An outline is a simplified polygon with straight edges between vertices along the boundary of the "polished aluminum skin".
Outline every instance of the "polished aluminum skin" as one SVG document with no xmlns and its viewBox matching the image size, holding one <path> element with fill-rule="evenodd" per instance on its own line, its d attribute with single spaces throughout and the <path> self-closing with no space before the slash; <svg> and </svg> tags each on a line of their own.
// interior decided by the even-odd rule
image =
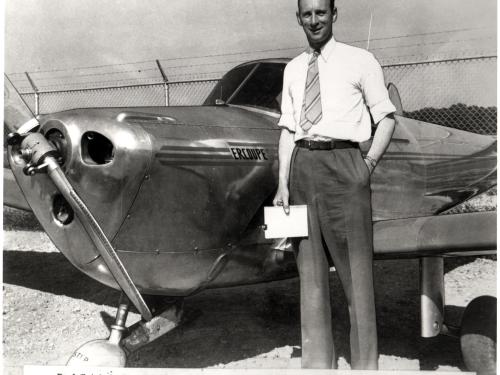
<svg viewBox="0 0 500 375">
<path fill-rule="evenodd" d="M 142 293 L 177 296 L 189 295 L 206 288 L 254 283 L 293 276 L 296 272 L 292 253 L 273 249 L 273 242 L 263 238 L 263 207 L 271 203 L 277 185 L 278 163 L 277 149 L 280 130 L 277 126 L 282 74 L 285 62 L 281 60 L 266 60 L 242 65 L 230 71 L 207 99 L 204 106 L 195 107 L 78 109 L 41 117 L 39 132 L 56 144 L 62 157 L 62 169 L 71 185 L 89 208 L 115 249 L 135 284 Z M 496 185 L 496 139 L 396 116 L 397 126 L 391 145 L 372 176 L 372 201 L 377 255 L 389 254 L 386 244 L 394 245 L 393 234 L 412 237 L 422 228 L 415 224 L 408 233 L 386 230 L 391 225 L 397 227 L 401 219 L 433 217 L 432 227 L 445 233 L 437 247 L 420 249 L 420 242 L 406 252 L 416 256 L 461 251 L 464 246 L 476 251 L 493 250 L 495 240 L 490 230 L 488 240 L 479 246 L 466 238 L 458 247 L 448 246 L 454 235 L 449 222 L 435 215 Z M 58 190 L 46 175 L 26 176 L 23 172 L 26 163 L 13 146 L 8 156 L 14 174 L 32 209 L 52 240 L 73 264 L 88 275 L 112 287 L 118 287 L 77 216 L 66 224 Z M 361 146 L 365 153 L 369 147 L 368 142 Z"/>
</svg>

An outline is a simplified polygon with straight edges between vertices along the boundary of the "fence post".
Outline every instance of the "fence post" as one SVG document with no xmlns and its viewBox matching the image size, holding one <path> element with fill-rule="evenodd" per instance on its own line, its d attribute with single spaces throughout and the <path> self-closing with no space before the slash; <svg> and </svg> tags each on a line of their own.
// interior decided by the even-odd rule
<svg viewBox="0 0 500 375">
<path fill-rule="evenodd" d="M 161 65 L 159 60 L 156 60 L 157 65 L 159 69 L 163 79 L 165 91 L 165 105 L 168 106 L 169 106 L 169 90 L 168 79 Z"/>
<path fill-rule="evenodd" d="M 35 116 L 38 116 L 39 114 L 39 91 L 27 71 L 25 74 L 28 80 L 34 91 L 35 99 Z"/>
</svg>

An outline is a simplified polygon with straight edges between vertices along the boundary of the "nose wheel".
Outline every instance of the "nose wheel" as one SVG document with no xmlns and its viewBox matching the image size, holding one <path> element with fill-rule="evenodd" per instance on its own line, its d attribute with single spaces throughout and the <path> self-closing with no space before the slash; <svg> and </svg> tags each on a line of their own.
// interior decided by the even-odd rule
<svg viewBox="0 0 500 375">
<path fill-rule="evenodd" d="M 81 346 L 75 351 L 67 362 L 67 366 L 98 366 L 121 367 L 125 367 L 126 361 L 126 354 L 120 344 L 123 334 L 126 329 L 125 325 L 129 309 L 129 301 L 127 297 L 122 294 L 116 315 L 115 322 L 111 327 L 110 335 L 108 339 L 101 339 L 89 341 Z"/>
<path fill-rule="evenodd" d="M 182 297 L 169 297 L 153 298 L 156 296 L 149 296 L 150 303 L 154 306 L 153 310 L 156 314 L 150 321 L 142 319 L 129 327 L 125 326 L 130 304 L 126 295 L 122 293 L 114 324 L 110 327 L 111 331 L 108 339 L 91 340 L 78 348 L 67 362 L 67 366 L 73 366 L 96 367 L 102 366 L 109 367 L 125 367 L 126 363 L 126 355 L 134 352 L 169 332 L 178 326 L 182 321 L 184 301 Z"/>
</svg>

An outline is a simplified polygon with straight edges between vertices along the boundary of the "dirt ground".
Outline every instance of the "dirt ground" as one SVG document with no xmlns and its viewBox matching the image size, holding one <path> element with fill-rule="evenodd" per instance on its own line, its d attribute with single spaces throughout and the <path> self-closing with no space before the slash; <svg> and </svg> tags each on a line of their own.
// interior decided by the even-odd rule
<svg viewBox="0 0 500 375">
<path fill-rule="evenodd" d="M 108 327 L 112 322 L 119 296 L 118 292 L 100 284 L 77 271 L 52 244 L 31 214 L 4 207 L 3 279 L 3 349 L 5 374 L 22 374 L 22 365 L 64 365 L 74 350 L 86 341 L 108 337 Z M 293 279 L 259 285 L 206 291 L 187 299 L 185 305 L 186 323 L 135 353 L 128 360 L 128 367 L 300 368 L 300 334 L 298 280 Z M 443 336 L 430 339 L 419 338 L 418 260 L 376 261 L 375 276 L 380 358 L 380 368 L 390 370 L 465 370 L 461 357 L 458 339 Z M 459 325 L 461 313 L 468 302 L 477 296 L 486 294 L 496 296 L 496 257 L 445 259 L 446 305 L 447 320 L 454 325 Z M 345 300 L 337 276 L 332 272 L 331 280 L 333 311 L 335 318 L 334 335 L 341 369 L 349 369 L 348 320 Z M 130 313 L 127 326 L 140 319 L 136 313 Z"/>
</svg>

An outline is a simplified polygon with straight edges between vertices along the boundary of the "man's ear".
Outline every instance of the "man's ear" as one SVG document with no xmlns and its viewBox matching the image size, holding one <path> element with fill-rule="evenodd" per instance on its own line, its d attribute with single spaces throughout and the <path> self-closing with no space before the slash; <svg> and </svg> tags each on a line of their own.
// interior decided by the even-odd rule
<svg viewBox="0 0 500 375">
<path fill-rule="evenodd" d="M 338 14 L 337 9 L 335 6 L 332 13 L 332 21 L 333 23 L 336 22 Z"/>
<path fill-rule="evenodd" d="M 298 24 L 299 24 L 302 28 L 303 24 L 298 11 L 297 10 L 296 15 Z"/>
</svg>

